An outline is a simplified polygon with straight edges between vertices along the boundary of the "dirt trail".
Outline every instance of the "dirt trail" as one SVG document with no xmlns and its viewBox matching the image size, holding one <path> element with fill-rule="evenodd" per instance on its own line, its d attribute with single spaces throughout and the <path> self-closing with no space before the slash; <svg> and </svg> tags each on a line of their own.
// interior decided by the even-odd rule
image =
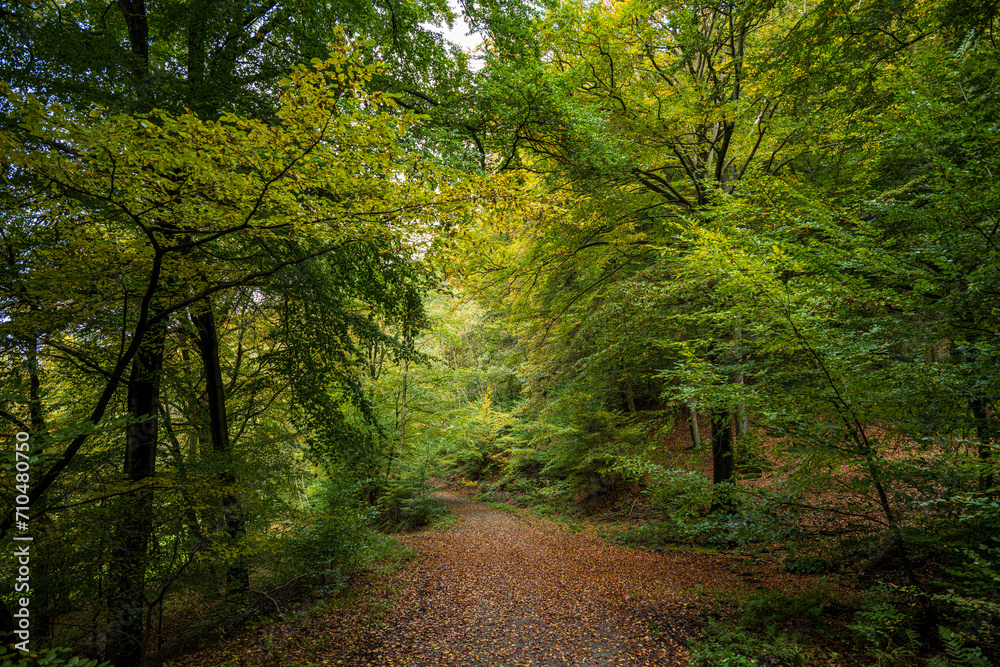
<svg viewBox="0 0 1000 667">
<path fill-rule="evenodd" d="M 672 578 L 672 561 L 685 560 L 605 545 L 592 536 L 571 533 L 548 522 L 536 522 L 443 492 L 437 497 L 460 517 L 449 531 L 405 536 L 401 540 L 422 554 L 417 566 L 405 576 L 401 598 L 381 629 L 345 665 L 459 665 L 499 667 L 517 665 L 684 665 L 687 657 L 679 630 L 689 616 L 679 589 L 686 583 Z"/>
<path fill-rule="evenodd" d="M 819 578 L 791 574 L 775 561 L 690 551 L 660 555 L 604 544 L 590 529 L 574 534 L 552 522 L 506 513 L 454 495 L 437 495 L 459 518 L 448 531 L 415 533 L 398 538 L 419 552 L 418 559 L 399 570 L 384 569 L 367 573 L 356 584 L 357 598 L 331 599 L 331 605 L 315 613 L 289 613 L 289 618 L 248 629 L 204 650 L 170 663 L 176 667 L 439 667 L 676 666 L 689 664 L 684 639 L 698 632 L 698 610 L 707 599 L 694 590 L 705 592 L 771 590 L 792 596 L 818 584 Z M 321 597 L 303 602 L 301 609 L 311 609 Z"/>
</svg>

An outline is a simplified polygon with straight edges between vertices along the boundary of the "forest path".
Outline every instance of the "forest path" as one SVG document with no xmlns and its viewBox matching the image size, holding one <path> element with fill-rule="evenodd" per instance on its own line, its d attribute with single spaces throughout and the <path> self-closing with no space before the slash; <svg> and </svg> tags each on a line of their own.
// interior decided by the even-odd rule
<svg viewBox="0 0 1000 667">
<path fill-rule="evenodd" d="M 344 664 L 369 665 L 555 666 L 642 665 L 687 665 L 687 653 L 680 645 L 683 627 L 690 628 L 691 615 L 682 589 L 692 583 L 675 574 L 693 567 L 685 556 L 662 556 L 604 544 L 593 535 L 572 533 L 551 522 L 511 514 L 451 494 L 439 493 L 436 497 L 458 516 L 458 522 L 446 532 L 424 532 L 399 538 L 421 554 L 416 566 L 404 575 L 399 599 L 379 630 Z"/>
</svg>

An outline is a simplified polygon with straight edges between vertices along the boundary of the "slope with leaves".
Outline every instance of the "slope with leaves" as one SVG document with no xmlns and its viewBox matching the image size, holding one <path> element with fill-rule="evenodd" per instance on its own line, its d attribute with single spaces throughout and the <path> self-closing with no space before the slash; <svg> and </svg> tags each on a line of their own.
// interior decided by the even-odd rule
<svg viewBox="0 0 1000 667">
<path fill-rule="evenodd" d="M 458 515 L 458 522 L 445 532 L 431 531 L 405 536 L 401 540 L 420 554 L 416 562 L 372 582 L 383 598 L 396 588 L 390 605 L 368 599 L 360 604 L 320 610 L 314 615 L 270 626 L 231 640 L 216 648 L 175 662 L 175 667 L 193 667 L 229 661 L 250 666 L 283 663 L 373 665 L 466 665 L 470 667 L 505 665 L 689 665 L 685 640 L 696 633 L 703 599 L 697 589 L 736 591 L 747 577 L 792 598 L 817 583 L 815 577 L 790 576 L 771 564 L 746 562 L 736 557 L 688 554 L 655 554 L 608 546 L 588 532 L 572 534 L 550 522 L 510 514 L 445 493 L 436 497 Z"/>
</svg>

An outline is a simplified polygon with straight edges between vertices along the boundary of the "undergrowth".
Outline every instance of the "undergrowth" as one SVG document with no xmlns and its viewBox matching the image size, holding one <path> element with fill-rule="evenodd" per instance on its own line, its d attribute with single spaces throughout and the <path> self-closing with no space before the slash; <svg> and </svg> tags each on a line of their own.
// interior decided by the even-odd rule
<svg viewBox="0 0 1000 667">
<path fill-rule="evenodd" d="M 687 641 L 694 665 L 709 667 L 720 665 L 834 665 L 857 664 L 845 662 L 842 653 L 828 647 L 837 639 L 839 621 L 832 619 L 834 609 L 841 611 L 838 605 L 831 605 L 831 589 L 822 582 L 796 595 L 767 590 L 744 593 L 719 592 L 707 599 L 702 613 L 705 623 L 700 633 Z"/>
</svg>

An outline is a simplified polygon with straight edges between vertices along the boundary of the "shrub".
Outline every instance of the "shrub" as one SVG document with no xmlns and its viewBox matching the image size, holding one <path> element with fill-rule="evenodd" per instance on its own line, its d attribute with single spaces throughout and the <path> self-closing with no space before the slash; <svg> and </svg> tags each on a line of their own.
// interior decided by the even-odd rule
<svg viewBox="0 0 1000 667">
<path fill-rule="evenodd" d="M 743 613 L 739 623 L 740 627 L 764 627 L 777 624 L 788 619 L 807 624 L 814 629 L 823 626 L 823 616 L 831 597 L 831 591 L 824 583 L 819 584 L 796 595 L 789 595 L 783 591 L 762 591 L 749 596 L 743 604 Z"/>
<path fill-rule="evenodd" d="M 655 521 L 653 522 L 646 522 L 639 525 L 607 536 L 610 541 L 624 546 L 651 549 L 655 549 L 676 538 L 675 527 L 664 521 Z"/>
<path fill-rule="evenodd" d="M 438 502 L 431 498 L 431 491 L 426 482 L 426 478 L 421 474 L 409 473 L 388 482 L 378 501 L 382 524 L 386 529 L 405 531 L 414 530 L 430 524 L 447 513 L 447 509 Z"/>
<path fill-rule="evenodd" d="M 340 579 L 348 572 L 363 566 L 373 515 L 358 500 L 357 485 L 332 475 L 315 482 L 308 491 L 308 500 L 292 532 L 277 538 L 276 545 L 278 567 L 272 572 L 279 579 L 307 572 L 320 572 Z"/>
<path fill-rule="evenodd" d="M 713 497 L 713 484 L 698 472 L 672 469 L 664 469 L 650 482 L 652 501 L 665 515 L 666 522 L 670 525 L 677 536 L 684 537 L 694 537 L 704 529 L 701 519 L 708 511 L 711 506 Z"/>
<path fill-rule="evenodd" d="M 51 648 L 25 653 L 0 644 L 0 667 L 110 667 L 110 663 L 104 662 L 100 663 L 95 659 L 71 655 L 70 649 L 62 648 Z"/>
<path fill-rule="evenodd" d="M 810 663 L 810 657 L 796 640 L 783 633 L 775 631 L 768 637 L 764 638 L 716 620 L 710 620 L 697 640 L 689 640 L 688 647 L 691 652 L 691 664 L 700 667 L 717 667 L 722 665 L 738 667 L 755 667 L 776 664 L 805 665 Z"/>
</svg>

